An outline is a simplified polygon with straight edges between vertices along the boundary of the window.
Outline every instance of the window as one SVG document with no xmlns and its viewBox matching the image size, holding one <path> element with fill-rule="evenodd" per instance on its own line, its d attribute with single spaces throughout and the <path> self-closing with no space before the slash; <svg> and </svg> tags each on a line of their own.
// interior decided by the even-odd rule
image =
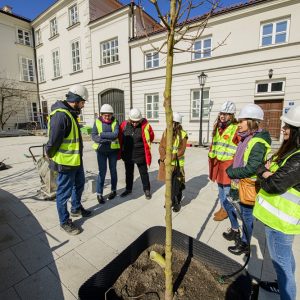
<svg viewBox="0 0 300 300">
<path fill-rule="evenodd" d="M 192 91 L 191 100 L 191 119 L 194 120 L 199 120 L 200 118 L 200 107 L 201 95 L 201 91 L 200 89 L 198 90 L 194 90 Z M 203 90 L 203 103 L 202 110 L 203 114 L 202 118 L 208 118 L 210 110 L 210 103 L 209 94 L 209 90 Z"/>
<path fill-rule="evenodd" d="M 118 48 L 118 39 L 115 39 L 101 43 L 102 62 L 103 66 L 104 65 L 112 63 L 119 61 Z"/>
<path fill-rule="evenodd" d="M 150 120 L 158 120 L 159 118 L 159 95 L 157 94 L 148 94 L 150 95 L 146 95 L 146 118 Z"/>
<path fill-rule="evenodd" d="M 35 34 L 36 44 L 37 46 L 41 44 L 42 42 L 41 36 L 41 32 L 39 28 L 38 30 L 36 30 Z"/>
<path fill-rule="evenodd" d="M 43 57 L 39 57 L 38 60 L 38 70 L 39 82 L 43 82 L 45 81 L 44 70 L 44 62 Z"/>
<path fill-rule="evenodd" d="M 25 45 L 31 46 L 31 35 L 30 31 L 25 30 L 21 29 L 19 29 L 17 30 L 18 38 L 18 43 Z"/>
<path fill-rule="evenodd" d="M 60 72 L 60 63 L 59 54 L 59 50 L 53 50 L 52 53 L 53 70 L 54 79 L 55 78 L 56 78 L 60 76 L 61 75 Z"/>
<path fill-rule="evenodd" d="M 285 83 L 284 81 L 271 81 L 269 82 L 260 82 L 256 84 L 256 92 L 257 94 L 264 93 L 284 93 Z"/>
<path fill-rule="evenodd" d="M 145 68 L 147 69 L 159 67 L 159 53 L 157 52 L 149 52 L 145 54 Z"/>
<path fill-rule="evenodd" d="M 33 60 L 31 59 L 25 58 L 21 58 L 21 69 L 22 71 L 21 76 L 22 76 L 21 80 L 28 82 L 32 82 L 34 81 L 34 77 Z"/>
<path fill-rule="evenodd" d="M 261 27 L 261 46 L 267 46 L 285 43 L 288 39 L 288 34 L 289 20 L 280 20 L 282 21 L 270 22 L 272 23 L 262 24 Z"/>
<path fill-rule="evenodd" d="M 69 8 L 69 26 L 75 25 L 75 24 L 79 22 L 78 13 L 78 11 L 77 4 L 74 5 Z"/>
<path fill-rule="evenodd" d="M 55 17 L 54 19 L 50 20 L 50 38 L 56 36 L 58 33 L 57 23 L 57 19 Z"/>
<path fill-rule="evenodd" d="M 71 43 L 72 59 L 72 68 L 73 72 L 79 71 L 81 69 L 80 52 L 80 48 L 79 41 L 75 41 Z"/>
<path fill-rule="evenodd" d="M 193 59 L 199 59 L 204 58 L 211 57 L 211 38 L 206 38 L 208 39 L 203 39 L 195 41 L 194 48 Z"/>
<path fill-rule="evenodd" d="M 36 102 L 32 102 L 30 103 L 29 101 L 27 109 L 28 117 L 28 121 L 31 122 L 38 122 L 38 109 L 37 104 Z"/>
</svg>

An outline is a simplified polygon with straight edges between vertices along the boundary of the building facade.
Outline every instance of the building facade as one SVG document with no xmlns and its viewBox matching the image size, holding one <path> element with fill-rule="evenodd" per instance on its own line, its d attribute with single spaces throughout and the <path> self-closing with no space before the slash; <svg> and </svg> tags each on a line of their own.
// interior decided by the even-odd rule
<svg viewBox="0 0 300 300">
<path fill-rule="evenodd" d="M 152 124 L 158 140 L 166 127 L 163 104 L 163 95 L 165 80 L 165 54 L 156 52 L 154 47 L 160 47 L 166 38 L 166 31 L 143 11 L 133 4 L 125 6 L 114 0 L 97 1 L 93 0 L 57 1 L 31 23 L 35 33 L 35 43 L 41 108 L 46 116 L 55 100 L 62 100 L 71 84 L 82 83 L 88 88 L 90 97 L 81 118 L 84 123 L 92 124 L 103 103 L 113 104 L 118 119 L 122 120 L 126 118 L 130 107 L 138 107 Z M 257 103 L 265 110 L 265 120 L 262 125 L 269 130 L 274 140 L 280 140 L 281 122 L 279 116 L 293 105 L 300 104 L 300 33 L 297 29 L 299 26 L 300 2 L 295 0 L 254 0 L 219 11 L 211 17 L 201 37 L 194 41 L 191 50 L 175 54 L 172 93 L 173 110 L 183 114 L 183 126 L 188 132 L 190 141 L 197 144 L 199 140 L 200 115 L 202 112 L 202 143 L 208 143 L 211 138 L 211 131 L 219 110 L 223 102 L 230 100 L 236 103 L 238 112 L 246 103 Z M 207 79 L 202 93 L 197 76 L 204 71 Z M 200 17 L 192 20 L 192 24 L 201 24 Z M 182 49 L 189 48 L 182 42 L 178 47 Z M 144 26 L 151 34 L 146 36 Z M 201 98 L 203 106 L 200 112 Z"/>
</svg>

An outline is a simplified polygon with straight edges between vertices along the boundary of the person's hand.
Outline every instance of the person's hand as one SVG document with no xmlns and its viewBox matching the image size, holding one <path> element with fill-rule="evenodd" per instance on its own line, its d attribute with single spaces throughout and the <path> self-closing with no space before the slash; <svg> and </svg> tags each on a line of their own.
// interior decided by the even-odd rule
<svg viewBox="0 0 300 300">
<path fill-rule="evenodd" d="M 262 177 L 266 179 L 267 177 L 268 179 L 268 177 L 273 175 L 273 173 L 269 171 L 267 171 L 263 173 L 262 176 Z"/>
<path fill-rule="evenodd" d="M 265 164 L 266 169 L 268 169 L 269 171 L 271 163 L 269 159 Z"/>
</svg>

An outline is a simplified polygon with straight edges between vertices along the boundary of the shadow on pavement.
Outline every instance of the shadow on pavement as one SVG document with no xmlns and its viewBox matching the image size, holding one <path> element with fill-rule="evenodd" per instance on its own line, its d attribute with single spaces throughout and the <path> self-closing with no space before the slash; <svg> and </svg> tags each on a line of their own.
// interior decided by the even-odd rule
<svg viewBox="0 0 300 300">
<path fill-rule="evenodd" d="M 65 298 L 60 280 L 53 274 L 58 274 L 55 263 L 53 251 L 56 249 L 50 247 L 47 241 L 46 234 L 37 220 L 30 211 L 18 198 L 4 190 L 0 188 L 0 283 L 0 300 L 27 299 L 35 300 L 42 299 L 55 299 L 59 300 Z M 68 241 L 55 246 L 57 248 Z"/>
</svg>

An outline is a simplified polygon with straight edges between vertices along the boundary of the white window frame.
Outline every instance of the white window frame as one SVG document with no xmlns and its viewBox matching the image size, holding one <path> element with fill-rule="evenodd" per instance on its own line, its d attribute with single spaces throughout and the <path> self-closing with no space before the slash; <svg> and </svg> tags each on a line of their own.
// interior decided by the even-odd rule
<svg viewBox="0 0 300 300">
<path fill-rule="evenodd" d="M 145 52 L 145 69 L 149 69 L 158 68 L 159 66 L 159 52 L 153 51 L 148 51 L 150 52 Z M 149 66 L 148 67 L 148 62 L 151 65 Z M 155 67 L 154 64 L 157 63 L 157 64 Z"/>
<path fill-rule="evenodd" d="M 44 63 L 44 58 L 45 57 L 41 56 L 39 57 L 38 58 L 38 70 L 39 82 L 45 82 L 45 78 Z"/>
<path fill-rule="evenodd" d="M 42 40 L 41 31 L 42 30 L 38 29 L 35 31 L 35 36 L 36 46 L 40 45 L 41 43 L 42 45 Z"/>
<path fill-rule="evenodd" d="M 152 93 L 150 94 L 145 94 L 145 114 L 147 119 L 154 121 L 152 120 L 158 121 L 159 119 L 159 93 Z M 157 109 L 154 108 L 154 104 L 157 103 Z M 148 105 L 152 106 L 151 107 L 149 110 Z M 149 111 L 151 114 L 150 116 L 148 113 Z M 157 115 L 155 117 L 155 113 L 156 111 Z M 150 101 L 152 102 L 148 102 L 148 98 Z"/>
<path fill-rule="evenodd" d="M 27 118 L 29 122 L 38 122 L 39 113 L 38 108 L 38 103 L 36 102 L 28 102 L 27 107 Z M 34 113 L 34 105 L 36 110 Z"/>
<path fill-rule="evenodd" d="M 261 81 L 256 82 L 255 87 L 255 95 L 258 96 L 275 95 L 283 95 L 285 92 L 285 84 L 286 84 L 285 80 L 281 79 L 276 79 L 278 80 L 273 79 L 275 80 Z M 274 84 L 275 83 L 282 83 L 282 91 L 272 91 L 272 84 Z M 258 92 L 258 85 L 260 84 L 266 84 L 268 85 L 267 92 Z"/>
<path fill-rule="evenodd" d="M 212 55 L 212 38 L 210 35 L 209 37 L 205 37 L 197 40 L 195 41 L 193 47 L 192 60 L 196 60 L 210 58 Z M 210 47 L 204 47 L 204 42 L 208 40 L 210 40 Z M 199 49 L 195 49 L 195 45 L 197 42 L 201 42 L 201 48 Z M 196 57 L 196 55 L 200 55 L 200 57 Z M 209 53 L 209 55 L 206 55 L 206 53 Z"/>
<path fill-rule="evenodd" d="M 35 78 L 34 73 L 34 64 L 33 59 L 24 57 L 20 57 L 20 68 L 21 72 L 20 73 L 21 77 L 21 81 L 30 82 L 34 82 Z"/>
<path fill-rule="evenodd" d="M 17 42 L 20 44 L 28 46 L 32 46 L 32 39 L 31 32 L 32 31 L 21 28 L 17 28 L 17 33 L 16 31 L 17 37 Z M 21 32 L 21 36 L 20 34 Z"/>
<path fill-rule="evenodd" d="M 119 49 L 118 37 L 111 39 L 100 43 L 101 63 L 101 65 L 106 65 L 114 63 L 119 62 L 119 52 L 118 47 Z"/>
<path fill-rule="evenodd" d="M 201 93 L 201 89 L 192 89 L 191 92 L 191 105 L 190 116 L 191 120 L 195 121 L 196 120 L 200 121 L 200 109 Z M 206 108 L 208 111 L 208 113 L 207 114 L 203 114 L 202 118 L 203 120 L 207 120 L 209 118 L 210 108 L 210 102 L 211 104 L 210 97 L 210 89 L 208 88 L 204 88 L 203 91 L 204 93 L 208 92 L 208 96 L 207 98 L 203 98 L 203 103 L 202 112 L 204 112 Z M 195 92 L 199 93 L 199 98 L 195 98 L 194 95 Z M 198 110 L 199 115 L 197 116 L 194 115 L 194 111 L 196 111 Z M 195 105 L 192 104 L 196 103 L 195 104 Z"/>
<path fill-rule="evenodd" d="M 61 76 L 60 59 L 60 52 L 58 48 L 57 48 L 53 50 L 52 51 L 51 56 L 52 60 L 53 70 L 53 78 L 57 78 Z"/>
<path fill-rule="evenodd" d="M 78 23 L 79 21 L 79 16 L 78 7 L 77 3 L 72 5 L 71 5 L 68 10 L 69 20 L 69 26 L 72 26 Z"/>
<path fill-rule="evenodd" d="M 279 19 L 271 21 L 269 21 L 261 23 L 260 30 L 260 47 L 269 47 L 277 45 L 280 45 L 288 43 L 289 37 L 290 19 L 288 18 L 282 18 L 284 19 Z M 281 32 L 277 33 L 276 30 L 276 24 L 285 21 L 287 22 L 287 26 L 286 31 Z M 284 33 L 286 34 L 286 38 L 285 42 L 276 43 L 276 36 L 277 34 L 281 34 Z M 263 35 L 263 27 L 270 24 L 272 24 L 272 33 L 267 35 Z M 267 37 L 265 36 L 271 36 L 272 38 L 272 43 L 267 45 L 263 45 L 263 37 Z"/>
<path fill-rule="evenodd" d="M 49 23 L 50 29 L 50 38 L 56 36 L 58 33 L 57 18 L 55 17 L 51 19 Z"/>
<path fill-rule="evenodd" d="M 80 40 L 78 39 L 71 41 L 71 50 L 72 68 L 72 72 L 76 72 L 81 70 L 81 53 Z M 78 49 L 74 49 L 73 50 L 73 45 L 76 44 L 78 45 Z M 77 51 L 75 50 L 78 50 L 78 54 L 77 55 Z M 74 64 L 74 60 L 75 58 L 75 62 Z"/>
</svg>

